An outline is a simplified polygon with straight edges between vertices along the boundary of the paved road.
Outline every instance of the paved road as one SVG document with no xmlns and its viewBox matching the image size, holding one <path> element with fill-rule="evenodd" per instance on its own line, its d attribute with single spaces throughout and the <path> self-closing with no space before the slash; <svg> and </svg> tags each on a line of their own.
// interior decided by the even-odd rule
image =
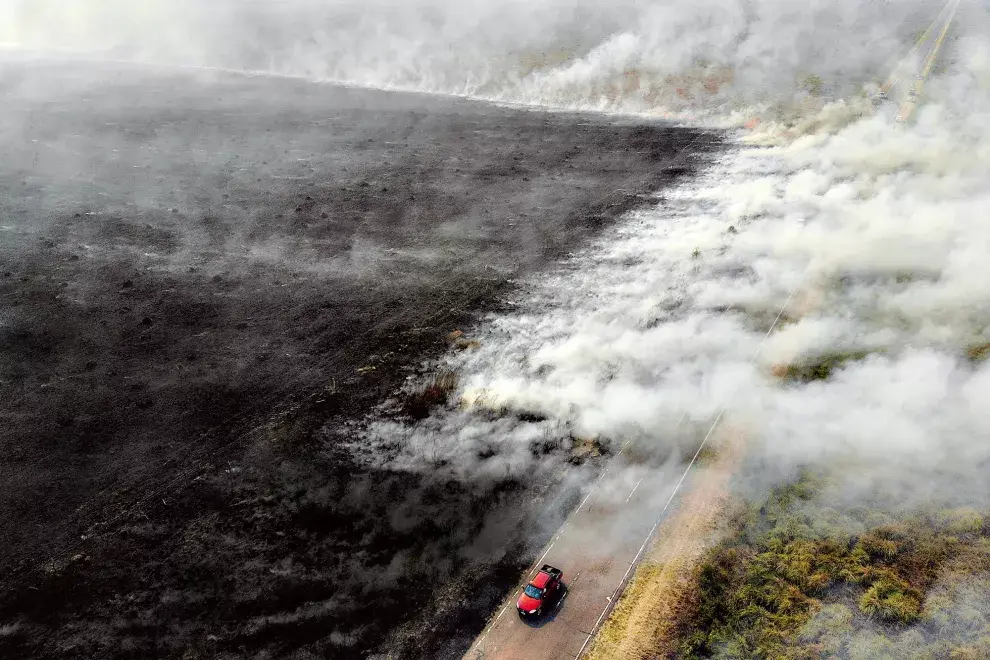
<svg viewBox="0 0 990 660">
<path fill-rule="evenodd" d="M 464 656 L 465 660 L 506 660 L 523 659 L 572 660 L 580 655 L 643 547 L 646 538 L 669 497 L 679 475 L 672 472 L 667 476 L 653 468 L 631 465 L 620 455 L 609 467 L 561 529 L 531 571 L 500 607 L 497 615 Z M 539 623 L 523 622 L 515 611 L 515 603 L 521 589 L 543 563 L 549 563 L 563 570 L 568 591 L 557 610 Z"/>
</svg>

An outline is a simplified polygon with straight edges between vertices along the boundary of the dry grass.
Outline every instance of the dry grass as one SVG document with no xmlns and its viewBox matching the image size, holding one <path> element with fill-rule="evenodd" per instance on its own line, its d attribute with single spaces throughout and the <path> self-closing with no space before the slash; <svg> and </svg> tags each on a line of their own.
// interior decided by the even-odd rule
<svg viewBox="0 0 990 660">
<path fill-rule="evenodd" d="M 987 360 L 990 356 L 990 343 L 986 343 L 970 347 L 967 351 L 967 356 L 970 360 L 975 362 Z"/>
<path fill-rule="evenodd" d="M 729 68 L 699 63 L 687 69 L 680 75 L 671 75 L 664 72 L 649 69 L 631 68 L 604 79 L 597 87 L 597 91 L 600 95 L 613 101 L 630 94 L 638 94 L 649 104 L 655 106 L 666 105 L 672 101 L 690 104 L 702 104 L 713 96 L 718 94 L 723 87 L 732 83 L 734 79 L 734 72 Z"/>
<path fill-rule="evenodd" d="M 466 337 L 463 331 L 459 330 L 455 330 L 447 335 L 447 341 L 456 351 L 461 351 L 480 348 L 480 342 L 476 340 L 472 340 Z"/>
<path fill-rule="evenodd" d="M 569 459 L 571 463 L 580 464 L 590 458 L 596 458 L 602 455 L 603 449 L 599 439 L 597 438 L 573 438 L 573 442 Z"/>
<path fill-rule="evenodd" d="M 800 362 L 787 364 L 779 363 L 772 366 L 770 374 L 781 380 L 807 383 L 812 381 L 827 380 L 835 371 L 840 369 L 850 362 L 864 360 L 870 353 L 866 351 L 855 351 L 821 356 Z"/>
<path fill-rule="evenodd" d="M 888 623 L 912 623 L 920 617 L 922 606 L 922 595 L 918 590 L 912 589 L 908 583 L 895 575 L 882 577 L 874 582 L 861 597 L 859 601 L 859 606 L 862 612 L 875 619 Z"/>
<path fill-rule="evenodd" d="M 540 71 L 544 71 L 565 65 L 580 55 L 578 52 L 564 48 L 523 52 L 518 54 L 518 74 L 524 76 Z"/>
<path fill-rule="evenodd" d="M 728 507 L 729 479 L 742 454 L 743 439 L 740 433 L 731 433 L 712 457 L 712 463 L 699 471 L 692 487 L 677 509 L 659 529 L 655 541 L 617 605 L 600 630 L 587 656 L 589 660 L 639 660 L 646 657 L 657 658 L 670 657 L 676 651 L 681 624 L 696 609 L 698 594 L 695 569 L 707 550 L 717 542 Z"/>
<path fill-rule="evenodd" d="M 414 419 L 423 419 L 429 415 L 431 410 L 447 403 L 450 396 L 456 388 L 458 383 L 458 378 L 456 372 L 443 370 L 437 373 L 432 378 L 416 389 L 406 394 L 402 401 L 403 413 Z"/>
<path fill-rule="evenodd" d="M 754 503 L 741 518 L 737 533 L 706 554 L 700 565 L 695 610 L 685 618 L 677 657 L 690 659 L 722 656 L 790 660 L 846 656 L 840 651 L 847 643 L 858 647 L 855 657 L 866 657 L 863 644 L 881 647 L 896 643 L 905 626 L 913 626 L 919 640 L 931 640 L 929 647 L 911 657 L 946 657 L 955 644 L 968 653 L 980 647 L 972 645 L 974 629 L 952 629 L 962 605 L 968 617 L 987 618 L 965 603 L 966 594 L 985 589 L 990 561 L 990 539 L 986 535 L 986 517 L 972 508 L 922 510 L 876 527 L 812 526 L 811 521 L 836 521 L 838 512 L 814 496 L 823 481 L 806 472 L 798 481 L 777 487 L 757 514 Z M 860 523 L 871 515 L 865 509 L 853 515 Z M 854 610 L 864 615 L 854 622 Z"/>
</svg>

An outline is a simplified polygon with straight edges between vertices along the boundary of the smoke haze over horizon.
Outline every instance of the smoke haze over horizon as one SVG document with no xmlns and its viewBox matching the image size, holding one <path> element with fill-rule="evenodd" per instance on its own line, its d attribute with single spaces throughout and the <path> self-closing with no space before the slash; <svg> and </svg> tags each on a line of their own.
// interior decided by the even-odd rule
<svg viewBox="0 0 990 660">
<path fill-rule="evenodd" d="M 723 408 L 725 424 L 746 430 L 750 455 L 739 479 L 743 492 L 757 497 L 806 466 L 832 466 L 837 480 L 834 496 L 852 506 L 865 502 L 915 506 L 937 501 L 985 507 L 990 503 L 990 218 L 990 16 L 983 4 L 965 1 L 914 121 L 898 128 L 885 113 L 873 114 L 863 90 L 882 81 L 944 5 L 929 1 L 772 0 L 675 2 L 565 0 L 456 2 L 452 0 L 353 3 L 306 0 L 231 2 L 72 3 L 55 0 L 0 0 L 0 40 L 10 58 L 65 53 L 171 66 L 215 67 L 575 110 L 598 110 L 735 128 L 733 148 L 699 176 L 658 194 L 659 205 L 638 208 L 561 264 L 522 279 L 511 297 L 516 309 L 491 316 L 472 336 L 481 346 L 446 359 L 459 372 L 461 408 L 444 411 L 413 425 L 377 419 L 358 448 L 367 464 L 420 473 L 443 472 L 465 482 L 520 478 L 557 466 L 560 456 L 533 458 L 532 443 L 566 435 L 632 442 L 659 479 L 673 479 Z M 829 378 L 779 379 L 782 367 L 813 368 L 834 360 Z"/>
<path fill-rule="evenodd" d="M 584 1 L 454 3 L 441 0 L 366 3 L 359 8 L 345 2 L 97 3 L 4 1 L 1 41 L 16 49 L 60 49 L 158 64 L 223 67 L 382 87 L 469 95 L 508 102 L 662 115 L 732 126 L 756 115 L 765 122 L 740 137 L 740 148 L 696 183 L 684 185 L 655 210 L 639 210 L 570 265 L 524 284 L 524 312 L 494 320 L 477 355 L 462 360 L 465 388 L 574 426 L 578 432 L 664 444 L 682 415 L 708 420 L 723 406 L 755 427 L 771 455 L 794 464 L 846 452 L 891 459 L 907 472 L 924 469 L 925 460 L 954 462 L 973 487 L 984 455 L 970 440 L 986 432 L 986 363 L 965 358 L 990 341 L 990 279 L 983 257 L 990 248 L 990 137 L 990 43 L 987 11 L 977 3 L 964 4 L 916 122 L 902 130 L 868 112 L 862 85 L 881 81 L 943 6 L 939 1 L 863 2 L 820 0 L 808 6 L 777 0 L 680 4 L 626 0 L 618 5 Z M 869 355 L 847 364 L 829 381 L 782 387 L 766 374 L 773 364 L 807 361 L 837 354 Z M 793 290 L 792 320 L 769 338 L 758 360 L 752 361 L 766 326 Z M 524 445 L 535 431 L 521 430 Z"/>
<path fill-rule="evenodd" d="M 140 2 L 68 2 L 64 0 L 4 0 L 0 7 L 0 44 L 23 49 L 70 52 L 169 65 L 223 67 L 390 88 L 468 95 L 509 102 L 626 112 L 673 113 L 690 118 L 709 118 L 807 100 L 809 90 L 834 97 L 854 94 L 863 83 L 883 77 L 942 6 L 929 0 L 874 1 L 818 0 L 809 6 L 778 0 L 675 2 L 636 0 L 602 3 L 591 0 L 522 2 L 514 0 L 485 0 L 467 5 L 452 0 L 376 1 L 361 4 L 299 0 L 201 3 L 194 0 Z"/>
</svg>

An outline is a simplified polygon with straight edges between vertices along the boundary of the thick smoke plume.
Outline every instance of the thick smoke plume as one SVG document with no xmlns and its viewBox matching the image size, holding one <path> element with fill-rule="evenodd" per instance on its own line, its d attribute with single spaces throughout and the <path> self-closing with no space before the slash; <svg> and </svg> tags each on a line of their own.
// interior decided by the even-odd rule
<svg viewBox="0 0 990 660">
<path fill-rule="evenodd" d="M 852 451 L 884 462 L 890 475 L 930 463 L 971 476 L 984 458 L 976 441 L 987 430 L 985 362 L 971 360 L 990 339 L 987 276 L 990 141 L 986 136 L 990 55 L 985 6 L 966 3 L 916 123 L 898 132 L 885 116 L 871 116 L 860 98 L 863 84 L 880 82 L 941 8 L 941 4 L 822 1 L 798 6 L 789 2 L 506 2 L 322 3 L 296 2 L 134 3 L 5 2 L 2 41 L 19 52 L 51 50 L 172 65 L 221 67 L 555 106 L 698 116 L 729 123 L 758 115 L 770 120 L 743 139 L 754 145 L 726 159 L 702 181 L 668 196 L 658 209 L 640 212 L 560 272 L 528 284 L 525 312 L 494 320 L 479 352 L 464 360 L 464 392 L 568 422 L 576 434 L 637 438 L 637 442 L 663 446 L 693 423 L 703 426 L 723 407 L 753 427 L 769 453 L 793 464 Z M 769 375 L 774 365 L 856 353 L 867 357 L 849 362 L 829 381 L 783 387 Z M 793 291 L 785 324 L 753 359 L 767 326 Z M 952 478 L 954 490 L 983 497 L 978 484 Z M 468 431 L 459 422 L 449 451 L 458 452 Z M 540 430 L 518 430 L 522 445 Z M 516 436 L 499 431 L 503 446 Z"/>
<path fill-rule="evenodd" d="M 595 0 L 483 1 L 466 4 L 450 0 L 319 2 L 313 0 L 213 2 L 151 0 L 143 3 L 52 0 L 7 0 L 0 12 L 0 42 L 23 49 L 52 50 L 156 63 L 252 70 L 383 87 L 469 95 L 515 102 L 636 112 L 674 112 L 690 117 L 718 117 L 745 109 L 788 106 L 816 93 L 847 94 L 897 60 L 912 35 L 920 32 L 939 10 L 936 4 L 914 0 L 897 2 L 820 0 L 799 4 L 783 0 L 677 2 L 633 0 L 603 3 Z"/>
<path fill-rule="evenodd" d="M 894 497 L 917 503 L 937 499 L 985 504 L 989 495 L 983 473 L 990 456 L 981 440 L 990 429 L 985 355 L 990 338 L 990 277 L 983 257 L 990 246 L 990 142 L 984 129 L 990 116 L 990 46 L 983 7 L 965 5 L 915 123 L 895 129 L 888 114 L 868 112 L 866 103 L 839 97 L 807 108 L 786 123 L 770 121 L 739 137 L 744 148 L 725 159 L 698 182 L 665 195 L 660 206 L 632 214 L 628 221 L 553 274 L 528 282 L 517 313 L 492 319 L 478 352 L 455 360 L 464 373 L 462 395 L 468 409 L 508 409 L 543 415 L 575 436 L 631 439 L 660 453 L 692 449 L 719 411 L 750 431 L 760 488 L 807 462 L 852 464 L 846 498 Z M 837 88 L 859 82 L 869 71 L 884 78 L 880 56 L 905 50 L 903 35 L 922 32 L 941 6 L 822 3 L 808 13 L 832 11 L 843 34 L 803 29 L 803 19 L 780 3 L 750 3 L 745 19 L 713 21 L 724 34 L 747 33 L 750 46 L 773 26 L 785 31 L 767 43 L 801 41 L 808 51 L 768 52 L 750 58 L 733 38 L 712 42 L 707 52 L 736 69 L 735 91 L 763 89 L 772 103 L 792 102 L 796 72 L 817 70 Z M 500 444 L 499 471 L 527 464 L 523 450 L 542 431 L 529 423 L 497 429 L 461 414 L 425 424 L 405 446 L 464 467 L 484 444 Z M 824 363 L 834 364 L 828 379 L 786 377 Z M 812 57 L 807 53 L 841 43 L 841 58 Z M 668 35 L 669 52 L 675 53 L 692 47 Z M 781 87 L 759 79 L 757 71 L 774 72 Z M 782 312 L 779 327 L 765 339 L 773 319 Z M 639 95 L 620 96 L 634 107 Z M 697 18 L 679 14 L 683 27 Z M 651 51 L 636 46 L 637 58 Z"/>
<path fill-rule="evenodd" d="M 0 15 L 0 40 L 20 53 L 51 50 L 171 65 L 233 68 L 380 87 L 469 95 L 506 102 L 674 116 L 731 125 L 762 119 L 739 137 L 740 147 L 696 181 L 664 194 L 658 207 L 640 210 L 550 274 L 522 282 L 515 312 L 494 317 L 478 334 L 481 347 L 450 359 L 460 372 L 463 410 L 442 414 L 412 428 L 382 422 L 372 430 L 393 449 L 386 460 L 418 471 L 444 466 L 465 477 L 523 474 L 533 471 L 532 444 L 564 434 L 632 441 L 660 467 L 673 455 L 690 454 L 716 415 L 747 430 L 751 460 L 743 480 L 757 493 L 809 463 L 842 466 L 843 483 L 836 493 L 853 503 L 881 499 L 920 503 L 939 499 L 985 507 L 990 500 L 986 471 L 990 454 L 990 265 L 990 22 L 984 3 L 966 2 L 914 123 L 896 129 L 886 114 L 871 114 L 863 86 L 880 83 L 941 8 L 941 3 L 759 0 L 744 2 L 420 2 L 78 3 L 33 0 L 5 3 Z M 787 378 L 831 360 L 829 378 Z M 478 409 L 521 412 L 528 421 L 478 414 Z M 779 330 L 766 336 L 779 313 Z"/>
</svg>

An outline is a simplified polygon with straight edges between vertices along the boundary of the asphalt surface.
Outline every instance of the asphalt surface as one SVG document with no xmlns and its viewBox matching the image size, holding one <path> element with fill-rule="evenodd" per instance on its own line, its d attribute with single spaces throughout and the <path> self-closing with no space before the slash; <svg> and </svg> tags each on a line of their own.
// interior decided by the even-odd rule
<svg viewBox="0 0 990 660">
<path fill-rule="evenodd" d="M 497 307 L 516 279 L 550 265 L 655 191 L 691 173 L 717 145 L 719 136 L 644 122 L 503 108 L 455 99 L 344 88 L 279 78 L 91 64 L 0 62 L 0 425 L 0 572 L 0 656 L 23 658 L 102 658 L 367 657 L 379 652 L 406 658 L 458 658 L 575 502 L 553 493 L 554 473 L 483 482 L 358 465 L 346 450 L 367 414 L 449 346 L 444 338 Z"/>
<path fill-rule="evenodd" d="M 574 660 L 586 649 L 596 628 L 606 614 L 624 582 L 631 574 L 658 516 L 668 501 L 679 475 L 667 480 L 653 467 L 627 464 L 621 455 L 613 461 L 589 490 L 580 504 L 563 525 L 516 589 L 508 596 L 491 621 L 464 656 L 464 660 L 521 660 L 525 658 L 539 658 L 549 660 Z M 563 570 L 567 593 L 551 613 L 538 620 L 524 619 L 517 614 L 515 603 L 521 590 L 544 562 Z"/>
</svg>

